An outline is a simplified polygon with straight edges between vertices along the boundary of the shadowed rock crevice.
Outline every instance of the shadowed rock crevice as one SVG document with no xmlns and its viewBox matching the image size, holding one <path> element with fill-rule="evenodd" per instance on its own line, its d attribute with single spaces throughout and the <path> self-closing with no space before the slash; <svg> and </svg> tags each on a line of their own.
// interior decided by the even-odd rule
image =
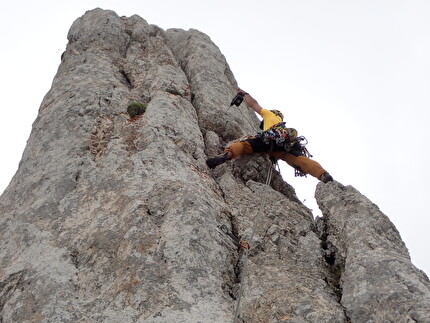
<svg viewBox="0 0 430 323">
<path fill-rule="evenodd" d="M 120 72 L 121 78 L 121 82 L 125 85 L 130 89 L 134 88 L 131 80 L 128 74 L 122 69 L 118 72 Z"/>
<path fill-rule="evenodd" d="M 330 235 L 330 229 L 324 218 L 317 218 L 316 221 L 317 232 L 319 237 L 321 241 L 320 245 L 322 250 L 324 259 L 326 263 L 327 271 L 327 275 L 324 279 L 337 297 L 340 303 L 342 297 L 342 293 L 341 278 L 345 268 L 345 260 L 340 254 L 336 246 L 330 241 L 327 239 Z"/>
<path fill-rule="evenodd" d="M 0 313 L 2 312 L 5 305 L 7 301 L 13 294 L 16 290 L 22 286 L 24 279 L 24 271 L 20 271 L 12 274 L 5 279 L 5 280 L 0 282 Z M 24 289 L 24 287 L 21 288 Z"/>
<path fill-rule="evenodd" d="M 342 304 L 342 298 L 343 294 L 342 285 L 342 276 L 345 270 L 345 258 L 340 253 L 337 247 L 329 240 L 329 236 L 333 233 L 329 232 L 332 228 L 328 225 L 326 216 L 321 218 L 317 217 L 315 221 L 316 232 L 320 239 L 320 244 L 322 251 L 323 258 L 325 262 L 326 273 L 323 279 L 336 297 L 337 301 L 344 311 L 345 322 L 352 323 L 351 319 L 347 310 Z"/>
<path fill-rule="evenodd" d="M 397 230 L 388 218 L 370 201 L 351 186 L 344 186 L 339 183 L 330 183 L 325 185 L 319 183 L 316 193 L 316 199 L 324 215 L 322 221 L 323 233 L 322 240 L 326 248 L 326 258 L 336 266 L 340 258 L 344 264 L 340 272 L 339 287 L 341 291 L 341 304 L 346 310 L 351 322 L 365 322 L 369 320 L 380 321 L 405 322 L 413 320 L 424 323 L 430 319 L 430 289 L 428 277 L 411 264 L 409 254 Z M 406 292 L 408 286 L 414 286 L 414 293 Z"/>
</svg>

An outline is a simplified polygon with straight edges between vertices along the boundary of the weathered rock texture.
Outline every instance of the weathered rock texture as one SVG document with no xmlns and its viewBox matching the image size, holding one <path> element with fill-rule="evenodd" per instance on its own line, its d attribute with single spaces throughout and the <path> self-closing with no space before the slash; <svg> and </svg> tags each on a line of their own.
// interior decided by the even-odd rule
<svg viewBox="0 0 430 323">
<path fill-rule="evenodd" d="M 315 221 L 309 210 L 299 202 L 292 189 L 276 171 L 270 187 L 264 184 L 271 164 L 264 156 L 244 157 L 210 171 L 204 159 L 220 152 L 229 141 L 258 130 L 258 118 L 246 107 L 226 109 L 238 86 L 223 55 L 207 36 L 196 30 L 162 30 L 137 16 L 119 17 L 114 12 L 97 9 L 87 13 L 73 24 L 68 35 L 69 42 L 51 89 L 44 99 L 17 172 L 0 201 L 0 322 L 232 322 L 243 266 L 239 240 L 248 236 L 257 217 L 261 219 L 252 242 L 239 322 L 430 322 L 430 284 L 427 277 L 413 266 L 398 233 L 386 216 L 353 188 L 334 183 L 319 186 L 317 196 L 325 218 Z M 148 105 L 145 113 L 132 119 L 125 113 L 130 102 L 139 102 Z"/>
<path fill-rule="evenodd" d="M 342 289 L 341 303 L 347 310 L 348 315 L 352 322 L 430 322 L 430 287 L 428 277 L 412 265 L 410 259 L 409 254 L 397 230 L 387 217 L 372 203 L 351 186 L 345 187 L 341 185 L 321 185 L 317 187 L 316 197 L 324 216 L 320 223 L 324 234 L 322 238 L 326 251 L 326 259 L 338 270 L 340 279 L 339 284 Z"/>
</svg>

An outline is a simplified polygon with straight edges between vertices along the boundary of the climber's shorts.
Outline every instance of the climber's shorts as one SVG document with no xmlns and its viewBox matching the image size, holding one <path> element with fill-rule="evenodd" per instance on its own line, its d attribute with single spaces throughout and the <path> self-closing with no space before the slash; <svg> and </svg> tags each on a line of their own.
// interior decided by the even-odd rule
<svg viewBox="0 0 430 323">
<path fill-rule="evenodd" d="M 259 153 L 280 151 L 285 151 L 284 147 L 283 146 L 279 146 L 275 143 L 264 143 L 262 139 L 260 138 L 249 138 L 242 141 L 250 142 L 249 143 L 252 148 L 253 152 Z M 289 152 L 290 153 L 297 157 L 302 155 L 300 143 L 296 142 Z"/>
</svg>

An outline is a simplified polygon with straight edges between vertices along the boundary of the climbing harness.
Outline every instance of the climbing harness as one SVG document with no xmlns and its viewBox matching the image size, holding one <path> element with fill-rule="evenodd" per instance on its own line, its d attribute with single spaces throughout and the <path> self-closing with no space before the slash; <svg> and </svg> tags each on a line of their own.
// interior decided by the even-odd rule
<svg viewBox="0 0 430 323">
<path fill-rule="evenodd" d="M 260 138 L 266 144 L 270 144 L 274 143 L 277 145 L 285 148 L 288 152 L 294 144 L 297 136 L 297 130 L 293 128 L 289 128 L 285 127 L 285 122 L 279 122 L 268 129 L 264 131 L 257 134 L 255 138 Z"/>
<path fill-rule="evenodd" d="M 260 209 L 255 220 L 252 228 L 250 237 L 248 240 L 244 240 L 240 241 L 240 246 L 245 250 L 243 256 L 243 264 L 242 277 L 238 294 L 236 307 L 233 320 L 233 323 L 236 323 L 239 313 L 241 297 L 242 297 L 244 287 L 244 283 L 246 275 L 248 262 L 248 256 L 251 249 L 250 244 L 252 242 L 254 234 L 259 223 L 261 218 L 261 214 L 264 209 L 266 201 L 267 194 L 265 194 L 262 201 L 260 205 Z M 265 184 L 268 185 L 270 184 L 272 177 L 273 169 L 272 162 L 269 168 L 268 173 Z"/>
</svg>

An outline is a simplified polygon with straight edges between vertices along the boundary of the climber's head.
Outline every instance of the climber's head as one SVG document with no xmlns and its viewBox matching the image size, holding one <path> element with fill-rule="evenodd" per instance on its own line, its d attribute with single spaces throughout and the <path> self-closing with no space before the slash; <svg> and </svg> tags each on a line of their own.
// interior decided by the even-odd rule
<svg viewBox="0 0 430 323">
<path fill-rule="evenodd" d="M 278 110 L 270 110 L 271 112 L 280 117 L 283 122 L 284 115 L 283 117 L 283 114 Z"/>
</svg>

